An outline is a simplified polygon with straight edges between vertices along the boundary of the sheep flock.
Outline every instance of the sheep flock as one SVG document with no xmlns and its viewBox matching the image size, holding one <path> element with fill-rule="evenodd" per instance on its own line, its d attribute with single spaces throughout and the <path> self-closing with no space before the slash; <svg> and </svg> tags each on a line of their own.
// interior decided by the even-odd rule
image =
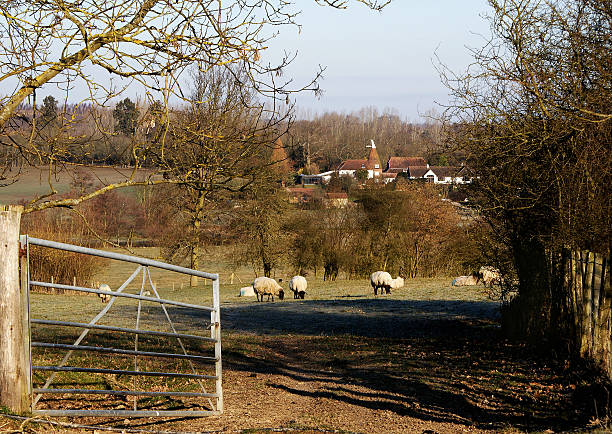
<svg viewBox="0 0 612 434">
<path fill-rule="evenodd" d="M 284 300 L 284 292 L 283 288 L 279 283 L 282 279 L 278 282 L 272 278 L 264 277 L 257 277 L 250 286 L 240 288 L 239 296 L 256 296 L 259 302 L 263 301 L 265 295 L 268 301 L 274 301 L 274 296 L 277 296 L 280 300 Z M 404 281 L 403 277 L 399 276 L 393 279 L 389 273 L 384 271 L 376 271 L 370 275 L 370 282 L 374 290 L 374 294 L 377 295 L 380 288 L 380 294 L 390 294 L 391 289 L 398 289 L 404 286 Z M 306 278 L 302 276 L 297 275 L 290 278 L 288 286 L 290 291 L 293 292 L 294 299 L 304 299 L 305 297 L 308 284 Z"/>
<path fill-rule="evenodd" d="M 494 285 L 501 285 L 503 281 L 502 275 L 499 269 L 491 266 L 481 266 L 478 272 L 474 272 L 470 275 L 457 277 L 452 281 L 451 286 L 473 286 L 478 285 L 481 281 L 484 286 L 491 287 Z"/>
</svg>

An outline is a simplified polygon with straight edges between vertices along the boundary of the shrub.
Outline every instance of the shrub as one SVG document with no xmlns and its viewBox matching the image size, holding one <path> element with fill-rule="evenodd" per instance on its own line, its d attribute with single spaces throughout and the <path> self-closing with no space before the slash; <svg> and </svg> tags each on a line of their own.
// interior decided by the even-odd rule
<svg viewBox="0 0 612 434">
<path fill-rule="evenodd" d="M 55 283 L 72 285 L 75 280 L 77 286 L 92 286 L 92 280 L 95 275 L 104 265 L 105 261 L 98 257 L 80 254 L 39 246 L 31 246 L 29 251 L 30 267 L 30 279 L 39 281 L 50 282 L 52 278 Z M 65 210 L 57 209 L 50 209 L 46 211 L 23 215 L 22 232 L 34 237 L 55 241 L 88 246 L 86 229 L 81 221 L 76 219 Z M 33 287 L 37 292 L 48 292 L 63 293 L 65 290 Z"/>
</svg>

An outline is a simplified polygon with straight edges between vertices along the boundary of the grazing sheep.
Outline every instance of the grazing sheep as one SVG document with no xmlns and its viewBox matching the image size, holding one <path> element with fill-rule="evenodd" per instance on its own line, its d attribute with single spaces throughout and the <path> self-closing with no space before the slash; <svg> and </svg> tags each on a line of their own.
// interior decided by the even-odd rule
<svg viewBox="0 0 612 434">
<path fill-rule="evenodd" d="M 478 284 L 479 280 L 478 276 L 473 275 L 470 275 L 466 276 L 460 276 L 454 279 L 453 280 L 451 286 L 473 286 Z"/>
<path fill-rule="evenodd" d="M 268 296 L 267 301 L 269 301 L 271 296 L 274 302 L 274 295 L 277 295 L 280 300 L 283 300 L 284 296 L 284 292 L 282 287 L 273 279 L 265 277 L 258 277 L 253 281 L 252 286 L 255 293 L 258 301 L 263 301 L 263 296 L 266 295 Z"/>
<path fill-rule="evenodd" d="M 98 296 L 101 300 L 104 303 L 108 303 L 112 296 L 107 294 L 98 294 Z M 99 285 L 98 289 L 104 291 L 112 291 L 108 284 L 102 284 L 100 285 Z"/>
<path fill-rule="evenodd" d="M 404 280 L 400 275 L 394 280 L 388 272 L 381 271 L 377 271 L 371 274 L 370 282 L 374 290 L 374 294 L 377 295 L 377 291 L 380 287 L 381 293 L 383 295 L 383 288 L 387 294 L 390 294 L 390 289 L 396 289 L 400 288 L 404 286 Z"/>
<path fill-rule="evenodd" d="M 479 271 L 478 275 L 481 281 L 482 280 L 484 285 L 491 287 L 495 284 L 501 284 L 502 280 L 501 273 L 497 268 L 490 266 L 482 266 Z"/>
<path fill-rule="evenodd" d="M 255 296 L 256 294 L 253 288 L 253 286 L 246 286 L 248 287 L 244 287 L 240 288 L 240 290 L 239 297 L 243 297 L 247 296 L 247 297 L 251 296 Z"/>
<path fill-rule="evenodd" d="M 289 288 L 294 294 L 294 299 L 304 299 L 307 287 L 307 283 L 306 279 L 302 276 L 297 275 L 291 278 L 289 282 Z"/>
</svg>

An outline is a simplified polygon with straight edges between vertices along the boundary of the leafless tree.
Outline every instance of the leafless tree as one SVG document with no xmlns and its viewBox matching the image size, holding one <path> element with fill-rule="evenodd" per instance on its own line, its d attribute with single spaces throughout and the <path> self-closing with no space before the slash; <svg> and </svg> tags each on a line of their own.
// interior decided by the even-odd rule
<svg viewBox="0 0 612 434">
<path fill-rule="evenodd" d="M 281 71 L 294 57 L 290 53 L 273 64 L 262 61 L 262 53 L 278 27 L 296 25 L 297 10 L 290 2 L 279 0 L 257 0 L 248 3 L 238 0 L 223 2 L 212 0 L 185 0 L 177 3 L 165 0 L 35 1 L 8 0 L 0 5 L 0 78 L 5 94 L 0 100 L 1 157 L 8 165 L 21 164 L 48 166 L 51 173 L 57 166 L 75 164 L 91 151 L 89 138 L 72 135 L 74 113 L 67 113 L 59 135 L 50 142 L 36 137 L 37 94 L 43 89 L 64 94 L 63 104 L 74 103 L 76 91 L 86 95 L 81 101 L 94 114 L 99 107 L 109 106 L 130 87 L 139 87 L 150 103 L 155 99 L 164 102 L 161 121 L 168 126 L 169 104 L 189 99 L 190 93 L 185 91 L 185 71 L 192 68 L 205 72 L 217 67 L 230 67 L 234 71 L 244 71 L 243 84 L 270 98 L 273 110 L 286 101 L 291 92 L 307 89 L 317 90 L 318 73 L 310 84 L 294 87 L 291 78 L 283 78 Z M 50 177 L 49 194 L 40 197 L 26 207 L 25 212 L 56 206 L 73 206 L 95 195 L 121 186 L 164 182 L 159 179 L 136 180 L 136 170 L 146 164 L 147 138 L 142 136 L 130 139 L 126 151 L 131 157 L 135 172 L 123 181 L 108 185 L 83 197 L 64 199 L 49 198 L 55 191 Z M 336 8 L 345 8 L 351 0 L 315 0 L 321 4 Z M 374 9 L 381 9 L 388 1 L 352 0 Z M 111 130 L 95 118 L 98 133 L 108 136 Z M 11 174 L 5 169 L 2 176 L 10 182 Z"/>
<path fill-rule="evenodd" d="M 567 254 L 570 250 L 587 249 L 609 256 L 612 243 L 612 111 L 612 9 L 609 3 L 595 0 L 564 0 L 555 2 L 523 0 L 490 1 L 492 38 L 484 47 L 473 51 L 474 61 L 467 73 L 456 75 L 442 68 L 444 79 L 456 99 L 446 114 L 451 121 L 451 138 L 459 149 L 465 152 L 478 177 L 476 185 L 482 212 L 511 250 L 519 280 L 519 293 L 508 308 L 506 325 L 518 333 L 537 339 L 563 340 L 566 347 L 579 348 L 581 338 L 576 326 L 581 320 L 571 304 L 564 273 Z"/>
<path fill-rule="evenodd" d="M 285 192 L 274 182 L 275 176 L 272 172 L 267 175 L 262 175 L 258 181 L 240 201 L 240 207 L 235 210 L 232 225 L 235 229 L 238 242 L 237 246 L 238 252 L 236 256 L 238 264 L 251 265 L 257 275 L 259 270 L 267 277 L 271 277 L 273 270 L 283 263 L 287 255 L 289 238 L 282 228 L 288 216 L 289 206 Z"/>
<path fill-rule="evenodd" d="M 407 122 L 391 111 L 380 112 L 373 107 L 369 107 L 350 114 L 331 112 L 294 122 L 288 143 L 293 151 L 292 157 L 305 172 L 312 172 L 310 166 L 314 165 L 321 170 L 334 170 L 344 159 L 360 159 L 367 155 L 366 145 L 374 139 L 383 164 L 392 156 L 426 156 L 428 149 L 434 149 L 440 146 L 440 137 L 437 133 L 438 125 L 433 122 L 417 124 Z"/>
<path fill-rule="evenodd" d="M 186 225 L 179 229 L 182 235 L 175 237 L 172 243 L 166 247 L 172 258 L 188 255 L 191 268 L 197 269 L 199 265 L 202 238 L 201 230 L 206 218 L 214 211 L 222 193 L 243 191 L 259 177 L 262 169 L 268 166 L 268 157 L 289 119 L 267 111 L 266 106 L 257 99 L 254 90 L 243 85 L 245 78 L 243 73 L 223 68 L 195 73 L 191 106 L 172 112 L 172 125 L 165 129 L 158 131 L 149 151 L 151 161 L 164 178 L 177 186 L 173 198 L 169 199 L 177 213 L 184 214 Z M 198 280 L 193 278 L 191 283 L 194 287 Z"/>
</svg>

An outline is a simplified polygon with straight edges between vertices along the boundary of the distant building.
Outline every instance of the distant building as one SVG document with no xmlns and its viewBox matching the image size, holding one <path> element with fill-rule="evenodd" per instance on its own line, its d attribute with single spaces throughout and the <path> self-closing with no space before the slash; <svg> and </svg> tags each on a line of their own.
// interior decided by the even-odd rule
<svg viewBox="0 0 612 434">
<path fill-rule="evenodd" d="M 289 196 L 289 203 L 305 203 L 311 200 L 315 193 L 315 189 L 311 188 L 291 187 L 285 189 Z"/>
<path fill-rule="evenodd" d="M 424 167 L 416 167 L 410 168 L 408 173 L 410 179 L 424 179 L 428 182 L 439 184 L 465 184 L 471 182 L 471 177 L 466 176 L 465 172 L 466 172 L 465 166 L 458 167 L 448 166 L 430 166 L 428 165 Z"/>
<path fill-rule="evenodd" d="M 337 169 L 339 176 L 351 176 L 356 178 L 356 172 L 359 170 L 366 170 L 368 174 L 367 179 L 375 178 L 382 179 L 382 170 L 380 158 L 378 154 L 374 140 L 371 140 L 371 144 L 367 147 L 371 148 L 367 159 L 353 159 L 344 161 L 339 165 Z"/>
<path fill-rule="evenodd" d="M 464 166 L 459 167 L 445 166 L 429 166 L 423 157 L 390 157 L 385 171 L 383 177 L 385 182 L 390 182 L 396 179 L 398 175 L 402 174 L 409 179 L 420 179 L 437 184 L 463 184 L 471 182 L 471 177 L 468 177 Z"/>
<path fill-rule="evenodd" d="M 424 158 L 420 157 L 390 157 L 388 161 L 386 169 L 383 176 L 385 182 L 390 182 L 396 179 L 397 175 L 401 173 L 409 173 L 411 168 L 420 167 L 426 167 L 427 164 Z"/>
<path fill-rule="evenodd" d="M 300 175 L 300 180 L 303 185 L 323 184 L 327 183 L 335 172 L 340 176 L 350 176 L 357 179 L 357 172 L 361 170 L 367 171 L 367 178 L 380 180 L 386 183 L 394 181 L 400 174 L 409 179 L 420 179 L 437 184 L 463 184 L 470 183 L 472 179 L 465 166 L 458 167 L 444 166 L 429 166 L 423 157 L 408 157 L 404 156 L 390 157 L 385 170 L 383 171 L 375 143 L 372 139 L 369 146 L 370 150 L 367 159 L 354 159 L 344 160 L 335 170 L 313 175 Z"/>
<path fill-rule="evenodd" d="M 299 175 L 299 182 L 305 185 L 315 185 L 328 183 L 335 171 L 328 171 L 322 173 L 309 175 L 303 174 Z"/>
<path fill-rule="evenodd" d="M 426 160 L 422 157 L 390 157 L 388 161 L 386 171 L 389 172 L 399 172 L 401 171 L 406 172 L 409 168 L 414 167 L 422 167 L 427 166 Z"/>
</svg>

